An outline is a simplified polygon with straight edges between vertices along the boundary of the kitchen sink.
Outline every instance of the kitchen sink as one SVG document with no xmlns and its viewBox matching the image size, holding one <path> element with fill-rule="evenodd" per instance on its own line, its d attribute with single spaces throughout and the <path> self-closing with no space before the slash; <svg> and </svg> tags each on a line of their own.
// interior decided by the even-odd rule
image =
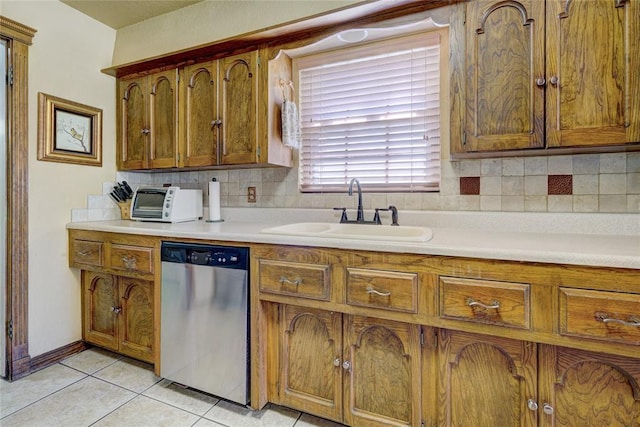
<svg viewBox="0 0 640 427">
<path fill-rule="evenodd" d="M 346 239 L 375 240 L 405 242 L 425 242 L 431 239 L 433 235 L 432 231 L 429 227 L 411 226 L 398 226 L 344 223 L 295 223 L 268 228 L 261 230 L 262 233 L 283 235 Z"/>
</svg>

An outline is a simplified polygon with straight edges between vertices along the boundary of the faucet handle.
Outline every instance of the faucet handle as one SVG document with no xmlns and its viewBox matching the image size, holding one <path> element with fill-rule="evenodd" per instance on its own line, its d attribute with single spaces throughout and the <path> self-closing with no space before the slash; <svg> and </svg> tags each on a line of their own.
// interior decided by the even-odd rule
<svg viewBox="0 0 640 427">
<path fill-rule="evenodd" d="M 373 221 L 376 225 L 380 225 L 382 224 L 379 212 L 382 211 L 387 211 L 390 209 L 380 208 L 375 208 L 375 212 L 374 216 Z"/>
<path fill-rule="evenodd" d="M 343 207 L 343 208 L 334 207 L 333 210 L 342 211 L 340 222 L 341 223 L 343 223 L 348 222 L 348 218 L 346 212 L 346 208 Z"/>
<path fill-rule="evenodd" d="M 398 211 L 396 207 L 392 205 L 390 205 L 387 210 L 390 210 L 392 213 L 392 226 L 399 226 L 398 219 Z"/>
</svg>

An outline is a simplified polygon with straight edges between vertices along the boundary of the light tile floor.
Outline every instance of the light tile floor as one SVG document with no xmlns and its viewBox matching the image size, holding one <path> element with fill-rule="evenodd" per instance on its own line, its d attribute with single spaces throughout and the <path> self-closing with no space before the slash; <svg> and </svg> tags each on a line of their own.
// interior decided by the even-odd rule
<svg viewBox="0 0 640 427">
<path fill-rule="evenodd" d="M 209 426 L 248 427 L 339 427 L 339 424 L 286 408 L 270 404 L 261 411 L 253 411 L 242 406 L 190 389 L 186 389 L 154 375 L 151 366 L 98 348 L 91 348 L 49 367 L 14 382 L 0 381 L 0 425 L 4 427 L 15 426 L 25 427 L 38 426 L 70 427 L 101 426 L 166 426 L 171 427 L 188 426 L 205 427 Z"/>
</svg>

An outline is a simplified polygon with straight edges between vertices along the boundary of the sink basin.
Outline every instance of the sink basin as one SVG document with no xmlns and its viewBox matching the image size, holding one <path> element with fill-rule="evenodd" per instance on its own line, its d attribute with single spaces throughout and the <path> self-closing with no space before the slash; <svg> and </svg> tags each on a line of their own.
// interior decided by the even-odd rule
<svg viewBox="0 0 640 427">
<path fill-rule="evenodd" d="M 347 239 L 372 240 L 407 242 L 425 242 L 431 239 L 433 234 L 431 228 L 416 226 L 397 226 L 362 224 L 334 223 L 295 223 L 286 225 L 267 228 L 260 231 L 263 233 L 284 235 Z"/>
</svg>

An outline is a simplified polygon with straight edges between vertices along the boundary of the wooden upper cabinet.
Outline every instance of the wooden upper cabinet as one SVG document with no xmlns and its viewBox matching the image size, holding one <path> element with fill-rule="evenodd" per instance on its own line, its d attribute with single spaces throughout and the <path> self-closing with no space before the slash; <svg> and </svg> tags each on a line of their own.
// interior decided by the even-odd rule
<svg viewBox="0 0 640 427">
<path fill-rule="evenodd" d="M 118 147 L 117 162 L 120 169 L 141 169 L 147 167 L 147 158 L 146 153 L 148 149 L 147 126 L 147 105 L 148 94 L 145 86 L 146 78 L 141 78 L 132 80 L 119 82 L 118 111 L 118 138 L 119 142 Z"/>
<path fill-rule="evenodd" d="M 188 66 L 181 70 L 180 120 L 182 124 L 181 130 L 182 154 L 181 165 L 186 167 L 209 166 L 218 165 L 218 145 L 220 122 L 218 111 L 218 61 L 204 63 Z"/>
<path fill-rule="evenodd" d="M 584 0 L 580 1 L 554 0 L 547 2 L 547 94 L 547 143 L 548 147 L 569 146 L 584 146 L 640 142 L 640 2 L 627 0 Z"/>
<path fill-rule="evenodd" d="M 640 78 L 635 70 L 640 69 L 640 44 L 637 37 L 628 36 L 640 33 L 640 4 L 634 1 L 622 0 L 526 0 L 514 1 L 476 0 L 457 7 L 451 21 L 452 112 L 451 147 L 452 153 L 488 152 L 561 147 L 602 146 L 640 142 Z"/>
<path fill-rule="evenodd" d="M 119 169 L 128 170 L 177 167 L 177 70 L 174 69 L 130 80 L 120 80 L 118 84 L 118 146 L 117 161 Z"/>
<path fill-rule="evenodd" d="M 537 0 L 514 2 L 476 1 L 469 4 L 467 11 L 467 22 L 465 26 L 467 75 L 466 98 L 466 118 L 465 135 L 467 151 L 483 151 L 542 147 L 544 143 L 544 87 L 535 85 L 536 79 L 544 77 L 544 2 Z"/>
<path fill-rule="evenodd" d="M 150 90 L 149 103 L 150 111 L 149 115 L 150 161 L 150 168 L 168 168 L 177 166 L 177 99 L 177 70 L 170 70 L 165 72 L 153 74 L 149 78 Z"/>
<path fill-rule="evenodd" d="M 227 165 L 256 163 L 257 136 L 258 76 L 258 51 L 254 51 L 227 57 L 221 60 L 222 76 L 222 94 L 221 98 L 222 112 L 222 150 L 220 163 Z"/>
</svg>

